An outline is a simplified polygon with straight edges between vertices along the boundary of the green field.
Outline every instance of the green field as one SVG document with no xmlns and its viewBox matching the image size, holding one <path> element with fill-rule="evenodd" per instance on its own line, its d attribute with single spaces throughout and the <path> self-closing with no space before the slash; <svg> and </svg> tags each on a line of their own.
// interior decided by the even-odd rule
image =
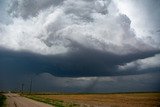
<svg viewBox="0 0 160 107">
<path fill-rule="evenodd" d="M 26 95 L 24 96 L 32 99 L 50 104 L 55 106 L 56 107 L 93 107 L 104 107 L 108 106 L 113 107 L 160 107 L 160 93 L 121 93 L 117 94 L 38 94 Z"/>
</svg>

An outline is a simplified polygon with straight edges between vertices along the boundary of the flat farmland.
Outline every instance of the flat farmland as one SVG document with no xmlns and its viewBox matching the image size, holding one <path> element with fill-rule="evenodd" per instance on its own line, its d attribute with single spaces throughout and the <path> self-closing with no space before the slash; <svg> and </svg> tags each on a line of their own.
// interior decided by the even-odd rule
<svg viewBox="0 0 160 107">
<path fill-rule="evenodd" d="M 121 94 L 42 94 L 26 95 L 26 97 L 36 100 L 44 102 L 49 103 L 55 106 L 52 102 L 57 101 L 61 102 L 61 107 L 68 107 L 66 106 L 75 107 L 160 107 L 160 93 L 121 93 L 123 94 L 119 93 Z M 58 104 L 57 107 L 59 107 Z"/>
</svg>

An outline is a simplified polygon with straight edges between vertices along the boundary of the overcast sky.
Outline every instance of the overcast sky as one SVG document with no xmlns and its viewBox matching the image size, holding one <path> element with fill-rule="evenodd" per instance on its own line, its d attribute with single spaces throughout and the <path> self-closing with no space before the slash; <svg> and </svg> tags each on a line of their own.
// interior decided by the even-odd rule
<svg viewBox="0 0 160 107">
<path fill-rule="evenodd" d="M 30 77 L 34 78 L 34 89 L 40 91 L 53 91 L 84 92 L 102 92 L 137 91 L 159 91 L 160 87 L 158 87 L 160 79 L 159 80 L 160 70 L 160 0 L 0 0 L 0 78 L 0 90 L 5 90 L 18 89 L 22 83 L 22 82 L 26 84 L 26 91 L 29 86 Z"/>
</svg>

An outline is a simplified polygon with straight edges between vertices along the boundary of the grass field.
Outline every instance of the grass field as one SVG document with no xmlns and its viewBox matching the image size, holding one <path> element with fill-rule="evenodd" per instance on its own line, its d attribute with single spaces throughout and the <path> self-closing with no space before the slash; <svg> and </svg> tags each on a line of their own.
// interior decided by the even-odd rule
<svg viewBox="0 0 160 107">
<path fill-rule="evenodd" d="M 0 94 L 0 107 L 3 107 L 4 105 L 4 101 L 5 103 L 6 97 L 4 95 Z"/>
<path fill-rule="evenodd" d="M 160 93 L 124 93 L 122 94 L 47 94 L 41 95 L 43 94 L 25 95 L 25 96 L 30 98 L 36 100 L 51 104 L 57 107 L 98 107 L 96 106 L 101 107 L 160 107 Z"/>
<path fill-rule="evenodd" d="M 52 105 L 54 105 L 56 107 L 79 107 L 80 105 L 70 101 L 69 102 L 58 99 L 50 98 L 45 97 L 45 95 L 41 96 L 37 95 L 22 95 L 24 96 L 31 99 L 42 102 Z"/>
</svg>

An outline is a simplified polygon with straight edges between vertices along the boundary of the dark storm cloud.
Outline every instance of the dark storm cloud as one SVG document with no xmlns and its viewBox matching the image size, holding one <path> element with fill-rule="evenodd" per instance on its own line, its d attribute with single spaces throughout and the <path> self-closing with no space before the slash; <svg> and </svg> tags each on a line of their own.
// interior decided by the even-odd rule
<svg viewBox="0 0 160 107">
<path fill-rule="evenodd" d="M 0 46 L 4 48 L 0 52 L 0 70 L 4 72 L 8 71 L 9 72 L 31 72 L 38 73 L 47 72 L 52 74 L 56 76 L 84 77 L 89 76 L 105 76 L 128 75 L 133 75 L 146 73 L 151 72 L 155 70 L 159 72 L 159 66 L 149 67 L 151 68 L 146 67 L 142 69 L 138 69 L 139 63 L 137 66 L 135 62 L 134 66 L 128 70 L 127 64 L 139 60 L 148 58 L 160 53 L 158 44 L 154 45 L 145 41 L 146 38 L 138 38 L 135 31 L 131 28 L 132 21 L 127 15 L 120 13 L 120 12 L 114 3 L 114 1 L 108 0 L 83 0 L 79 1 L 73 0 L 58 0 L 49 0 L 45 1 L 41 0 L 11 0 L 10 2 L 9 13 L 16 17 L 13 18 L 13 22 L 8 25 L 0 24 L 0 31 L 1 37 L 0 42 Z M 8 49 L 10 50 L 3 50 Z"/>
<path fill-rule="evenodd" d="M 25 84 L 25 90 L 28 90 L 31 78 L 33 78 L 33 82 L 34 86 L 33 90 L 38 91 L 55 91 L 78 92 L 107 92 L 142 91 L 160 91 L 159 83 L 160 67 L 160 54 L 159 29 L 160 25 L 159 16 L 160 18 L 159 0 L 103 0 L 5 0 L 8 2 L 0 1 L 0 14 L 1 12 L 0 21 L 0 48 L 0 73 L 0 90 L 20 90 L 22 82 Z M 8 16 L 6 9 L 8 9 L 8 13 L 12 16 Z M 42 73 L 48 73 L 46 74 L 40 74 Z M 120 6 L 116 4 L 121 4 Z"/>
<path fill-rule="evenodd" d="M 122 71 L 118 69 L 118 66 L 127 63 L 134 61 L 138 59 L 142 59 L 153 56 L 154 55 L 160 53 L 160 51 L 156 50 L 149 51 L 145 52 L 140 52 L 132 54 L 122 55 L 118 55 L 95 50 L 92 50 L 87 48 L 81 47 L 81 49 L 75 52 L 76 51 L 65 54 L 57 55 L 52 55 L 48 56 L 35 54 L 26 52 L 21 52 L 2 50 L 1 48 L 0 56 L 1 60 L 0 61 L 0 71 L 7 72 L 27 72 L 42 73 L 47 72 L 52 74 L 56 76 L 67 77 L 76 77 L 105 76 L 127 75 L 132 75 L 141 74 L 145 73 L 152 72 L 153 69 L 138 70 L 130 71 Z M 157 67 L 156 70 L 159 71 L 159 67 Z"/>
</svg>

